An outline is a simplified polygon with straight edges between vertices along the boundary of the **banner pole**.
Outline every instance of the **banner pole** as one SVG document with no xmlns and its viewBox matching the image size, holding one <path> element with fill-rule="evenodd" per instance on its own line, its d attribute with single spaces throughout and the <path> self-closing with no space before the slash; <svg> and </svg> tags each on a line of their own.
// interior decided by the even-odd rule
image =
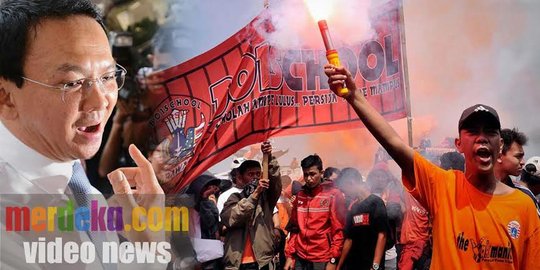
<svg viewBox="0 0 540 270">
<path fill-rule="evenodd" d="M 403 0 L 397 0 L 400 8 L 399 9 L 400 18 L 399 25 L 401 40 L 402 69 L 403 71 L 404 87 L 406 99 L 406 108 L 407 120 L 408 140 L 409 147 L 413 147 L 413 132 L 412 121 L 413 123 L 411 104 L 410 90 L 408 72 L 408 66 L 406 48 L 405 23 L 404 19 Z"/>
<path fill-rule="evenodd" d="M 262 165 L 263 169 L 262 173 L 262 179 L 270 179 L 268 178 L 269 172 L 268 174 L 269 160 L 269 155 L 270 154 L 267 153 L 263 154 L 263 158 Z"/>
</svg>

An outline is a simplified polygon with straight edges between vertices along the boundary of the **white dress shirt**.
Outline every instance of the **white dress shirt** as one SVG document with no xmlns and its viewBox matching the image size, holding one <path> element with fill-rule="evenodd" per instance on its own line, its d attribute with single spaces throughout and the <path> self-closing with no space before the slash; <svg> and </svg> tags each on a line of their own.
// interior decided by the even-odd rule
<svg viewBox="0 0 540 270">
<path fill-rule="evenodd" d="M 57 162 L 42 155 L 20 141 L 0 122 L 0 171 L 0 203 L 4 212 L 6 206 L 16 206 L 43 207 L 64 205 L 69 199 L 70 192 L 67 186 L 72 174 L 74 161 L 64 162 Z M 55 269 L 54 264 L 42 264 L 26 263 L 23 242 L 35 242 L 39 237 L 44 236 L 47 242 L 52 241 L 57 237 L 61 237 L 64 244 L 68 241 L 82 242 L 90 240 L 86 232 L 75 232 L 69 233 L 59 232 L 56 227 L 54 232 L 44 232 L 40 233 L 32 231 L 28 232 L 6 232 L 5 218 L 3 219 L 0 235 L 1 240 L 0 259 L 3 269 L 41 269 Z M 86 266 L 82 264 L 73 264 L 80 269 L 101 269 L 101 265 L 96 258 L 95 263 Z"/>
<path fill-rule="evenodd" d="M 61 194 L 65 193 L 66 188 L 71 177 L 73 165 L 75 161 L 65 162 L 61 163 L 50 159 L 40 154 L 23 143 L 18 139 L 0 122 L 0 162 L 0 181 L 1 185 L 0 194 Z"/>
<path fill-rule="evenodd" d="M 0 202 L 2 215 L 0 237 L 0 261 L 1 269 L 75 269 L 80 270 L 89 269 L 103 269 L 100 260 L 97 256 L 93 263 L 85 264 L 80 262 L 73 264 L 48 264 L 26 263 L 25 251 L 23 242 L 39 242 L 37 237 L 46 237 L 45 242 L 53 242 L 59 236 L 64 244 L 69 241 L 79 243 L 91 241 L 87 233 L 83 231 L 61 232 L 56 225 L 53 232 L 46 231 L 36 232 L 32 228 L 28 231 L 10 232 L 6 231 L 6 206 L 28 206 L 31 210 L 36 207 L 65 206 L 68 200 L 75 201 L 68 186 L 73 170 L 73 164 L 80 161 L 59 162 L 52 160 L 42 155 L 23 143 L 17 138 L 0 122 Z M 100 206 L 107 206 L 106 200 L 97 189 L 93 188 L 92 194 L 96 194 Z M 119 242 L 117 234 L 113 232 L 106 232 L 106 241 Z M 118 264 L 118 269 L 127 269 L 126 265 Z M 139 264 L 138 267 L 145 265 L 142 269 L 147 269 L 149 264 Z M 129 269 L 134 269 L 131 263 Z"/>
</svg>

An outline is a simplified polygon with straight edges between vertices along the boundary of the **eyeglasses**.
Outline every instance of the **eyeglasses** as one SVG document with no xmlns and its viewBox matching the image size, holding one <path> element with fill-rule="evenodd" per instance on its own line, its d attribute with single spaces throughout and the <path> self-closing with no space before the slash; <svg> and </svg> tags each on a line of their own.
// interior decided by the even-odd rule
<svg viewBox="0 0 540 270">
<path fill-rule="evenodd" d="M 83 95 L 87 95 L 89 91 L 94 84 L 95 83 L 104 94 L 109 94 L 117 91 L 121 89 L 125 81 L 125 77 L 127 73 L 126 69 L 118 64 L 116 64 L 116 70 L 105 73 L 98 78 L 95 79 L 85 78 L 68 82 L 60 85 L 61 86 L 54 86 L 50 85 L 22 76 L 20 77 L 26 81 L 31 82 L 42 86 L 61 91 L 62 93 L 62 101 L 66 93 L 71 93 L 76 92 L 82 90 Z"/>
</svg>

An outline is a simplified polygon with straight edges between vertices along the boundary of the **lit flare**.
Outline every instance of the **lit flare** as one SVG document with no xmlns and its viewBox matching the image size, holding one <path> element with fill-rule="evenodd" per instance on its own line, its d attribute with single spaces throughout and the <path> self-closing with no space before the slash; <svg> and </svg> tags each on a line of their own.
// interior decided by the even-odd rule
<svg viewBox="0 0 540 270">
<path fill-rule="evenodd" d="M 337 67 L 341 66 L 341 65 L 338 53 L 333 44 L 332 40 L 326 19 L 328 18 L 332 11 L 331 1 L 327 0 L 304 0 L 312 16 L 318 23 L 319 29 L 325 46 L 326 52 L 326 56 L 329 63 Z M 346 96 L 349 94 L 349 90 L 344 86 L 338 88 L 337 93 L 340 96 Z"/>
</svg>

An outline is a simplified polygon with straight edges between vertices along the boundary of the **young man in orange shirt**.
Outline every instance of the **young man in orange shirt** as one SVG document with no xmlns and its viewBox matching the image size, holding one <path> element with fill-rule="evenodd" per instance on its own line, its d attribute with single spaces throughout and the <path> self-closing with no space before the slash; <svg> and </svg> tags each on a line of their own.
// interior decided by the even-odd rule
<svg viewBox="0 0 540 270">
<path fill-rule="evenodd" d="M 346 84 L 349 90 L 346 99 L 371 133 L 388 152 L 402 169 L 403 183 L 405 187 L 433 216 L 433 246 L 432 269 L 539 269 L 536 260 L 540 255 L 540 222 L 536 215 L 535 206 L 526 195 L 503 184 L 495 177 L 493 168 L 502 146 L 499 117 L 494 109 L 485 105 L 477 105 L 467 108 L 461 115 L 458 126 L 459 136 L 455 141 L 456 148 L 465 155 L 466 173 L 452 170 L 446 171 L 429 162 L 405 143 L 386 121 L 369 103 L 361 92 L 357 90 L 353 77 L 347 69 L 326 64 L 325 72 L 329 79 L 329 84 L 333 91 L 337 93 L 337 88 Z"/>
</svg>

